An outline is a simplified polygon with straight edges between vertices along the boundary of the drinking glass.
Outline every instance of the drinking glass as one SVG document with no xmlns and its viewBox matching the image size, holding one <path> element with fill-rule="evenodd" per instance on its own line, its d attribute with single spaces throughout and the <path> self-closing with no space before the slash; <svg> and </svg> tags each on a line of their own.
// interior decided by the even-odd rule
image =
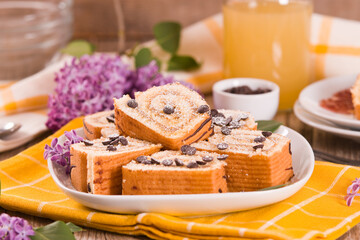
<svg viewBox="0 0 360 240">
<path fill-rule="evenodd" d="M 311 16 L 313 8 L 312 1 L 308 0 L 225 0 L 223 4 L 224 30 L 224 78 L 243 77 L 260 78 L 270 80 L 276 83 L 280 86 L 280 98 L 279 109 L 283 110 L 291 108 L 296 100 L 300 92 L 310 82 L 310 30 Z"/>
</svg>

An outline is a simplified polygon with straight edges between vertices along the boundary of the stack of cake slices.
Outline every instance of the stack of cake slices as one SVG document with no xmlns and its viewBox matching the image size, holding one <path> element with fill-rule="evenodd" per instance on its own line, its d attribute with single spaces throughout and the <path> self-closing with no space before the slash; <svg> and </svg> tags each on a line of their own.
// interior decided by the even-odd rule
<svg viewBox="0 0 360 240">
<path fill-rule="evenodd" d="M 114 111 L 101 112 L 84 117 L 84 132 L 87 139 L 71 146 L 71 178 L 73 185 L 77 190 L 94 194 L 101 194 L 108 195 L 114 194 L 135 195 L 220 193 L 257 190 L 285 183 L 293 176 L 291 154 L 291 144 L 288 138 L 274 133 L 257 131 L 257 125 L 250 113 L 232 110 L 221 110 L 211 109 L 204 99 L 196 92 L 178 83 L 151 88 L 144 92 L 136 92 L 134 99 L 127 95 L 119 99 L 114 99 Z"/>
</svg>

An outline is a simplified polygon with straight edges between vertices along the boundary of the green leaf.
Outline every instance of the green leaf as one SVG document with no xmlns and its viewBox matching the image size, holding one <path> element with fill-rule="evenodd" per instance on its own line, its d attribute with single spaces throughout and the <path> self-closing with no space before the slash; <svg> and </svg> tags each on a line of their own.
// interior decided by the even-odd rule
<svg viewBox="0 0 360 240">
<path fill-rule="evenodd" d="M 200 65 L 193 57 L 189 56 L 183 56 L 175 55 L 171 57 L 168 63 L 168 69 L 169 71 L 174 70 L 192 70 L 196 69 L 200 67 Z"/>
<path fill-rule="evenodd" d="M 163 50 L 168 52 L 172 54 L 176 53 L 179 47 L 180 38 L 181 26 L 179 23 L 175 22 L 161 22 L 157 24 L 156 24 L 153 29 L 156 41 L 160 45 Z"/>
<path fill-rule="evenodd" d="M 255 122 L 259 123 L 258 124 L 258 130 L 265 131 L 269 131 L 273 132 L 277 130 L 282 124 L 281 122 L 278 122 L 274 120 L 260 120 Z"/>
<path fill-rule="evenodd" d="M 151 52 L 149 48 L 143 48 L 139 50 L 135 56 L 135 67 L 138 68 L 149 64 L 153 58 Z"/>
<path fill-rule="evenodd" d="M 61 50 L 62 53 L 77 57 L 79 58 L 80 57 L 86 54 L 91 55 L 95 50 L 95 46 L 89 42 L 84 40 L 74 40 L 69 43 L 68 43 L 66 47 Z"/>
<path fill-rule="evenodd" d="M 79 232 L 84 230 L 80 227 L 70 222 L 69 222 L 65 224 L 69 227 L 70 231 L 74 233 L 75 232 Z"/>
<path fill-rule="evenodd" d="M 61 221 L 57 221 L 42 227 L 37 228 L 33 231 L 35 231 L 35 235 L 30 237 L 32 240 L 75 240 L 75 238 L 73 234 L 74 231 L 79 231 L 79 227 L 73 224 L 68 225 Z"/>
<path fill-rule="evenodd" d="M 159 71 L 161 70 L 161 66 L 162 66 L 161 62 L 158 58 L 154 57 L 153 60 L 155 60 L 158 67 Z"/>
</svg>

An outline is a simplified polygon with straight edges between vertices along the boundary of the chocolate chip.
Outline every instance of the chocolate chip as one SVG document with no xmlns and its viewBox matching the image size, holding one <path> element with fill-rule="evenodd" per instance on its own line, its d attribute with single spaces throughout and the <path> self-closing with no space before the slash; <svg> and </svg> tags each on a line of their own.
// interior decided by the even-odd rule
<svg viewBox="0 0 360 240">
<path fill-rule="evenodd" d="M 225 160 L 229 157 L 228 156 L 227 154 L 222 154 L 216 157 L 218 158 L 216 159 L 221 160 Z"/>
<path fill-rule="evenodd" d="M 132 190 L 137 190 L 137 187 L 136 186 L 132 186 Z"/>
<path fill-rule="evenodd" d="M 225 126 L 221 128 L 221 130 L 222 134 L 226 135 L 230 135 L 231 133 L 231 129 L 229 129 L 229 128 Z"/>
<path fill-rule="evenodd" d="M 225 176 L 221 176 L 223 177 L 221 178 L 228 179 L 227 175 L 223 175 Z"/>
<path fill-rule="evenodd" d="M 93 142 L 89 140 L 85 140 L 81 141 L 86 145 L 84 146 L 90 146 L 94 145 L 94 142 Z"/>
<path fill-rule="evenodd" d="M 176 165 L 179 166 L 183 166 L 184 165 L 183 161 L 179 160 L 181 159 L 175 158 L 174 160 Z"/>
<path fill-rule="evenodd" d="M 293 170 L 293 167 L 288 167 L 290 168 L 286 168 L 285 170 Z"/>
<path fill-rule="evenodd" d="M 209 106 L 207 105 L 203 105 L 199 106 L 199 107 L 197 111 L 199 113 L 204 113 L 209 111 Z"/>
<path fill-rule="evenodd" d="M 165 166 L 171 166 L 173 164 L 173 160 L 169 159 L 166 159 L 162 161 L 162 164 Z"/>
<path fill-rule="evenodd" d="M 106 119 L 109 123 L 114 123 L 115 122 L 115 118 L 110 116 L 107 116 Z"/>
<path fill-rule="evenodd" d="M 111 140 L 114 140 L 120 137 L 119 134 L 113 134 L 107 137 Z"/>
<path fill-rule="evenodd" d="M 116 147 L 112 145 L 108 145 L 106 150 L 111 151 L 115 151 L 118 149 Z"/>
<path fill-rule="evenodd" d="M 147 165 L 151 165 L 152 163 L 152 161 L 150 160 L 145 160 L 141 163 Z"/>
<path fill-rule="evenodd" d="M 206 163 L 206 162 L 199 160 L 198 160 L 195 162 L 199 165 L 205 165 Z"/>
<path fill-rule="evenodd" d="M 160 163 L 161 162 L 155 159 L 156 158 L 151 158 L 151 162 L 152 164 L 156 164 L 159 165 Z"/>
<path fill-rule="evenodd" d="M 225 126 L 225 119 L 221 117 L 214 117 L 213 119 L 212 117 L 212 122 L 216 125 L 221 126 Z"/>
<path fill-rule="evenodd" d="M 90 183 L 87 184 L 87 189 L 88 193 L 91 193 L 91 190 Z"/>
<path fill-rule="evenodd" d="M 119 143 L 120 139 L 118 138 L 116 138 L 110 142 L 110 145 L 116 146 L 120 144 Z"/>
<path fill-rule="evenodd" d="M 263 142 L 267 139 L 266 138 L 262 136 L 259 136 L 255 138 L 254 141 L 254 142 L 259 143 Z"/>
<path fill-rule="evenodd" d="M 129 101 L 128 99 L 127 105 L 132 108 L 136 108 L 138 105 L 138 103 L 134 100 L 136 99 L 130 99 Z"/>
<path fill-rule="evenodd" d="M 223 113 L 219 112 L 215 115 L 215 117 L 224 118 L 225 118 L 225 115 Z"/>
<path fill-rule="evenodd" d="M 217 148 L 220 150 L 224 150 L 228 148 L 229 145 L 226 143 L 219 143 L 221 144 L 217 144 Z"/>
<path fill-rule="evenodd" d="M 211 117 L 215 117 L 218 113 L 218 110 L 216 109 L 211 109 L 210 113 Z"/>
<path fill-rule="evenodd" d="M 194 147 L 189 146 L 191 145 L 183 145 L 180 150 L 181 150 L 182 153 L 188 155 L 194 155 L 196 152 L 196 148 Z"/>
<path fill-rule="evenodd" d="M 249 115 L 246 113 L 242 113 L 238 115 L 235 119 L 236 121 L 245 120 L 249 118 Z"/>
<path fill-rule="evenodd" d="M 228 128 L 231 129 L 236 129 L 241 127 L 243 125 L 239 122 L 234 120 L 230 122 Z"/>
<path fill-rule="evenodd" d="M 266 136 L 266 138 L 271 136 L 272 134 L 272 132 L 268 131 L 263 131 L 262 134 L 265 138 Z"/>
<path fill-rule="evenodd" d="M 230 115 L 229 117 L 225 119 L 224 124 L 225 125 L 227 125 L 232 121 L 232 117 Z"/>
<path fill-rule="evenodd" d="M 218 193 L 222 193 L 222 189 L 220 187 L 218 191 L 220 192 Z"/>
<path fill-rule="evenodd" d="M 128 141 L 124 136 L 120 136 L 119 139 L 120 143 L 124 146 L 128 145 Z"/>
<path fill-rule="evenodd" d="M 291 156 L 292 154 L 291 147 L 291 143 L 289 143 L 289 152 Z"/>
<path fill-rule="evenodd" d="M 206 156 L 202 157 L 202 160 L 206 162 L 210 162 L 214 159 L 213 158 L 212 156 Z"/>
<path fill-rule="evenodd" d="M 260 144 L 253 146 L 254 151 L 255 150 L 259 149 L 263 149 L 264 145 L 265 144 Z"/>
<path fill-rule="evenodd" d="M 191 161 L 193 162 L 189 162 L 187 165 L 188 168 L 195 168 L 199 167 L 198 164 L 198 163 Z"/>
<path fill-rule="evenodd" d="M 146 156 L 140 156 L 136 158 L 136 160 L 138 163 L 142 163 L 143 161 L 147 160 L 148 157 Z"/>
<path fill-rule="evenodd" d="M 109 140 L 111 139 L 107 140 L 106 140 L 101 143 L 106 146 L 106 145 L 110 145 L 113 140 Z"/>
<path fill-rule="evenodd" d="M 174 113 L 174 107 L 173 107 L 169 105 L 165 105 L 164 109 L 163 107 L 163 112 L 167 114 L 171 114 Z"/>
</svg>

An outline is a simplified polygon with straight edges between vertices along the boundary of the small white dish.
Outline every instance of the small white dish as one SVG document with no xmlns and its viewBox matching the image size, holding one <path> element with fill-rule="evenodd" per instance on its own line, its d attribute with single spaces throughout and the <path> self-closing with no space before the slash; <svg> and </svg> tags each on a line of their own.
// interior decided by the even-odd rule
<svg viewBox="0 0 360 240">
<path fill-rule="evenodd" d="M 319 118 L 328 120 L 341 126 L 348 127 L 355 129 L 360 129 L 360 121 L 355 118 L 353 114 L 341 114 L 335 113 L 324 108 L 320 106 L 320 100 L 330 98 L 333 94 L 337 92 L 351 87 L 355 82 L 357 75 L 347 75 L 349 76 L 344 76 L 328 78 L 314 83 L 308 86 L 302 90 L 299 96 L 299 102 L 305 110 Z"/>
<path fill-rule="evenodd" d="M 346 138 L 354 140 L 359 142 L 360 140 L 360 131 L 352 130 L 348 129 L 340 128 L 336 125 L 333 123 L 326 120 L 320 119 L 316 117 L 318 116 L 313 115 L 307 111 L 305 109 L 300 103 L 301 102 L 297 101 L 294 106 L 294 112 L 297 117 L 299 120 L 308 125 L 323 131 L 337 135 Z"/>
<path fill-rule="evenodd" d="M 129 214 L 145 212 L 153 212 L 169 214 L 178 216 L 183 215 L 202 215 L 217 214 L 245 210 L 256 208 L 272 204 L 283 200 L 291 196 L 301 189 L 311 176 L 314 168 L 314 154 L 310 145 L 303 136 L 291 129 L 282 126 L 279 131 L 286 134 L 292 140 L 293 167 L 295 175 L 291 184 L 281 188 L 263 191 L 222 193 L 212 194 L 161 195 L 97 195 L 76 191 L 72 185 L 69 175 L 66 175 L 64 168 L 48 159 L 48 165 L 50 173 L 55 182 L 67 196 L 88 207 L 102 211 L 117 213 Z M 83 136 L 83 129 L 76 129 L 77 133 Z M 58 142 L 63 143 L 65 137 L 61 136 Z"/>
<path fill-rule="evenodd" d="M 244 111 L 249 112 L 254 116 L 255 120 L 271 120 L 275 115 L 277 111 L 279 103 L 279 86 L 273 82 L 265 80 L 252 78 L 232 78 L 224 80 L 218 82 L 213 85 L 213 98 L 214 104 L 216 109 L 231 109 Z M 266 88 L 271 90 L 270 92 L 259 94 L 246 95 L 244 94 L 234 94 L 223 91 L 235 87 L 244 86 L 244 85 L 248 86 L 253 90 L 260 88 Z"/>
</svg>

